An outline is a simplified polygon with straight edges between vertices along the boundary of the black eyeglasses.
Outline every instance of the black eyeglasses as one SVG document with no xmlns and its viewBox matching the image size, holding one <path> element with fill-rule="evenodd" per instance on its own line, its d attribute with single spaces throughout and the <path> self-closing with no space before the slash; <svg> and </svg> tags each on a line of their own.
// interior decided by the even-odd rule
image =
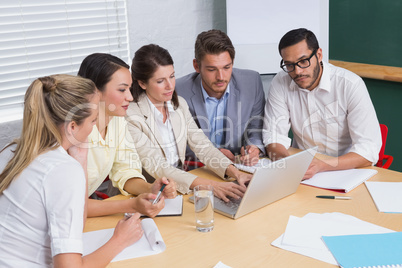
<svg viewBox="0 0 402 268">
<path fill-rule="evenodd" d="M 311 65 L 310 61 L 312 57 L 316 54 L 317 50 L 316 48 L 311 55 L 311 56 L 305 59 L 299 60 L 299 61 L 295 63 L 292 63 L 284 64 L 282 58 L 280 66 L 285 72 L 289 73 L 295 70 L 295 67 L 296 65 L 301 68 L 307 68 Z"/>
</svg>

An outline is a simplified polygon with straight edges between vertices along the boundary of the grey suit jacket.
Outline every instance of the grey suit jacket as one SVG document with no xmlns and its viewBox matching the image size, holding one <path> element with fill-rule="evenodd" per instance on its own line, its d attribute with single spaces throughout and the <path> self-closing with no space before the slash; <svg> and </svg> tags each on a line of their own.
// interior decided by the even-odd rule
<svg viewBox="0 0 402 268">
<path fill-rule="evenodd" d="M 262 139 L 262 131 L 265 101 L 265 97 L 261 80 L 259 73 L 251 70 L 238 69 L 233 68 L 232 76 L 229 83 L 230 87 L 230 92 L 227 107 L 227 120 L 224 146 L 221 147 L 228 149 L 234 154 L 239 154 L 242 145 L 256 145 L 263 153 L 265 151 Z M 206 108 L 201 86 L 201 78 L 200 74 L 195 72 L 176 80 L 176 92 L 187 101 L 190 111 L 198 125 L 209 138 L 210 128 Z"/>
<path fill-rule="evenodd" d="M 139 101 L 130 103 L 126 117 L 128 129 L 132 137 L 143 168 L 148 174 L 155 178 L 165 177 L 174 179 L 177 184 L 177 190 L 184 194 L 188 193 L 191 184 L 197 176 L 172 166 L 167 162 L 165 149 L 163 147 L 164 142 L 160 132 L 156 127 L 155 117 L 150 107 L 145 94 L 140 96 Z M 223 179 L 227 168 L 232 162 L 226 157 L 216 148 L 212 144 L 202 131 L 195 123 L 188 109 L 187 103 L 183 98 L 179 97 L 179 105 L 175 111 L 175 113 L 171 113 L 170 118 L 174 135 L 176 140 L 179 158 L 183 162 L 185 158 L 186 144 L 194 151 L 199 159 L 211 170 Z"/>
</svg>

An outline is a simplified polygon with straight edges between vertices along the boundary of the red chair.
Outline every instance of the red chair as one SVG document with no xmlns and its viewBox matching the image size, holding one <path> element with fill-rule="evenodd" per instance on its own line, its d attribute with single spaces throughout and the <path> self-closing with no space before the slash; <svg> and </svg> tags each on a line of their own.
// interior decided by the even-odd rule
<svg viewBox="0 0 402 268">
<path fill-rule="evenodd" d="M 107 195 L 107 194 L 100 191 L 96 191 L 93 193 L 97 195 L 96 196 L 102 199 L 106 199 L 110 197 Z M 105 182 L 109 180 L 109 176 L 108 175 L 104 181 Z"/>
<path fill-rule="evenodd" d="M 386 125 L 382 124 L 380 124 L 380 127 L 382 139 L 382 146 L 379 153 L 379 159 L 376 165 L 377 167 L 381 167 L 387 169 L 389 168 L 393 160 L 393 157 L 389 155 L 384 155 L 388 131 L 388 127 Z M 385 159 L 385 164 L 384 162 Z"/>
<path fill-rule="evenodd" d="M 188 171 L 189 171 L 189 167 L 197 168 L 202 167 L 205 165 L 201 162 L 193 161 L 184 161 L 183 166 L 183 170 Z"/>
</svg>

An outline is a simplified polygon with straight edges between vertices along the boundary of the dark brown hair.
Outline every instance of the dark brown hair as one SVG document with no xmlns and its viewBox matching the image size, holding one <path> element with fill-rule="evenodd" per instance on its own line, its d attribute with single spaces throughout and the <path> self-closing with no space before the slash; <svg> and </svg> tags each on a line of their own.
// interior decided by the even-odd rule
<svg viewBox="0 0 402 268">
<path fill-rule="evenodd" d="M 157 45 L 153 44 L 143 46 L 136 51 L 132 63 L 131 68 L 131 72 L 133 83 L 131 88 L 131 92 L 133 96 L 134 102 L 138 102 L 140 95 L 146 93 L 140 86 L 138 81 L 141 81 L 145 83 L 151 78 L 158 68 L 160 66 L 166 66 L 174 64 L 173 60 L 171 56 L 167 50 Z M 179 106 L 178 97 L 176 91 L 174 91 L 172 97 L 172 104 L 175 109 Z"/>
<path fill-rule="evenodd" d="M 219 30 L 213 29 L 214 30 L 204 31 L 198 35 L 195 44 L 195 58 L 199 64 L 206 54 L 211 54 L 215 55 L 228 51 L 233 63 L 235 56 L 235 49 L 230 39 L 227 34 Z"/>
</svg>

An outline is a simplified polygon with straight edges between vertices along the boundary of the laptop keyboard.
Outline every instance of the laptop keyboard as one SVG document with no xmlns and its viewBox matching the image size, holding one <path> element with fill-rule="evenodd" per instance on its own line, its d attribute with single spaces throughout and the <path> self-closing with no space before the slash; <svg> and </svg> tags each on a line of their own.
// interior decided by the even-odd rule
<svg viewBox="0 0 402 268">
<path fill-rule="evenodd" d="M 215 204 L 215 206 L 218 205 L 220 205 L 228 208 L 235 211 L 237 210 L 239 206 L 242 199 L 243 198 L 237 199 L 230 197 L 228 197 L 229 201 L 230 202 L 226 202 L 219 198 L 215 198 L 215 202 L 219 203 L 220 204 Z"/>
</svg>

